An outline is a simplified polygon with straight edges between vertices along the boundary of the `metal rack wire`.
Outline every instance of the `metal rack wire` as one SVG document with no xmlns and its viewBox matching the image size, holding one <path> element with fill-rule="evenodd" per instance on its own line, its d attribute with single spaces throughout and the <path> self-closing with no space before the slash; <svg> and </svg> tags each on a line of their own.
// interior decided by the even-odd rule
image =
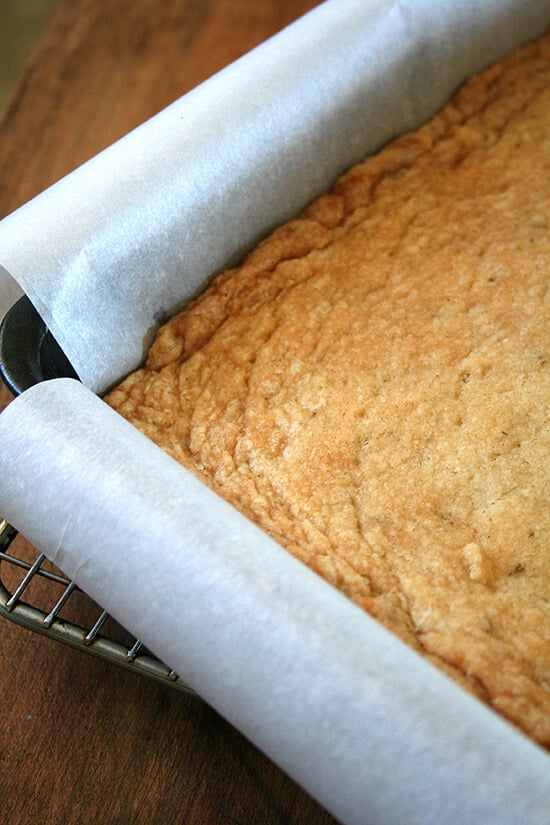
<svg viewBox="0 0 550 825">
<path fill-rule="evenodd" d="M 180 691 L 194 695 L 193 690 L 173 671 L 150 653 L 140 641 L 122 629 L 120 641 L 104 631 L 111 620 L 108 613 L 94 604 L 76 585 L 48 562 L 43 554 L 38 554 L 34 560 L 28 562 L 12 549 L 18 532 L 4 520 L 0 518 L 0 615 L 35 632 L 165 684 Z M 74 601 L 77 594 L 86 601 L 86 609 L 81 610 L 79 614 L 99 613 L 93 622 L 80 625 L 77 620 L 66 615 L 69 602 Z M 41 588 L 42 600 L 46 602 L 43 606 L 37 606 L 32 599 L 26 600 L 33 584 L 37 579 L 46 584 Z"/>
</svg>

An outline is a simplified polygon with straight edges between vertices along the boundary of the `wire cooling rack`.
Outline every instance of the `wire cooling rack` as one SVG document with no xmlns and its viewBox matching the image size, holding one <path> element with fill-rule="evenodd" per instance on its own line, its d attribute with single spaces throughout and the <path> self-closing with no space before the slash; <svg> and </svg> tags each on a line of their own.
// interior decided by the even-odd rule
<svg viewBox="0 0 550 825">
<path fill-rule="evenodd" d="M 0 615 L 35 632 L 165 684 L 189 694 L 194 694 L 193 690 L 173 671 L 150 653 L 141 642 L 118 625 L 106 611 L 100 608 L 41 554 L 29 557 L 29 546 L 27 542 L 19 551 L 17 544 L 17 531 L 4 520 L 0 519 Z"/>
</svg>

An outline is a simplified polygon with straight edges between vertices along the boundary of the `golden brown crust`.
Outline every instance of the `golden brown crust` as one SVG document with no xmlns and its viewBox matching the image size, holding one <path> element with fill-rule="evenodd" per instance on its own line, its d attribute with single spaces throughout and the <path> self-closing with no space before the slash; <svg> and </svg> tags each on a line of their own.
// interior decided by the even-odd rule
<svg viewBox="0 0 550 825">
<path fill-rule="evenodd" d="M 144 368 L 126 379 L 107 399 L 112 406 L 300 558 L 453 677 L 541 743 L 550 747 L 550 559 L 548 509 L 550 482 L 549 408 L 550 136 L 550 37 L 520 50 L 467 83 L 443 111 L 417 132 L 402 137 L 343 176 L 332 192 L 316 200 L 301 217 L 277 229 L 239 267 L 220 276 L 205 294 L 160 330 Z"/>
</svg>

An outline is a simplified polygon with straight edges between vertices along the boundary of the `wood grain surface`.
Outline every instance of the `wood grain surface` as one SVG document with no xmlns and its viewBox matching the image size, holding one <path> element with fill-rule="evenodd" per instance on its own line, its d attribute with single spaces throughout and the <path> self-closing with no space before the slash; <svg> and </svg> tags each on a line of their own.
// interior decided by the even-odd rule
<svg viewBox="0 0 550 825">
<path fill-rule="evenodd" d="M 328 825 L 334 820 L 203 702 L 41 637 L 0 618 L 0 815 L 3 822 L 19 825 L 173 825 L 310 823 Z M 25 72 L 0 122 L 0 217 L 9 212 L 191 88 L 317 4 L 307 0 L 60 0 L 55 16 Z M 0 390 L 0 408 L 11 401 L 8 391 Z M 23 543 L 21 552 L 35 552 Z"/>
</svg>

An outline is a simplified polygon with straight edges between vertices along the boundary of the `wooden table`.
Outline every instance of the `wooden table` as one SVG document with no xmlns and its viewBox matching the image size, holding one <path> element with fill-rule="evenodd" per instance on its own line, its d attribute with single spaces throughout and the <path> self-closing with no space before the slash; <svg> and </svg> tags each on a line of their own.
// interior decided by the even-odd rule
<svg viewBox="0 0 550 825">
<path fill-rule="evenodd" d="M 0 623 L 0 817 L 15 825 L 118 825 L 266 823 L 317 823 L 324 825 L 335 821 L 203 702 L 41 637 L 2 619 Z M 317 4 L 312 0 L 62 0 L 0 123 L 0 217 L 9 212 L 204 79 Z M 10 403 L 9 393 L 0 390 L 0 405 Z"/>
</svg>

